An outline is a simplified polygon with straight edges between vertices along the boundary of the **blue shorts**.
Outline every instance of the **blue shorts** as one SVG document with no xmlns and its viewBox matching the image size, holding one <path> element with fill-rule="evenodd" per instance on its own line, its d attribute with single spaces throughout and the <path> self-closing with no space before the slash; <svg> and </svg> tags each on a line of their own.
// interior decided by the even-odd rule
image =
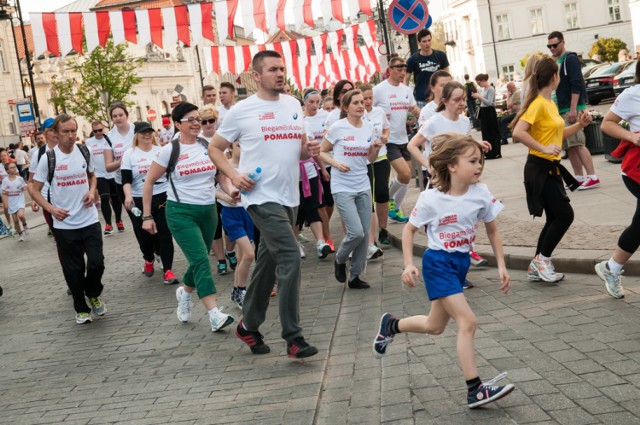
<svg viewBox="0 0 640 425">
<path fill-rule="evenodd" d="M 433 250 L 429 249 L 424 252 L 422 263 L 422 272 L 428 297 L 431 301 L 463 292 L 463 286 L 470 263 L 469 252 L 450 252 L 439 250 Z"/>
<path fill-rule="evenodd" d="M 221 217 L 222 225 L 225 232 L 231 241 L 236 241 L 236 240 L 246 236 L 252 241 L 254 237 L 254 224 L 249 215 L 243 207 L 226 207 L 222 209 Z"/>
</svg>

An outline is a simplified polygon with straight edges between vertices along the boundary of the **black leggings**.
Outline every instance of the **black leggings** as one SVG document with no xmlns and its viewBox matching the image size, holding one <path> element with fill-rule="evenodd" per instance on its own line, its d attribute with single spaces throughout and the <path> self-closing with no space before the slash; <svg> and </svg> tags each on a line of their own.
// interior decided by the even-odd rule
<svg viewBox="0 0 640 425">
<path fill-rule="evenodd" d="M 387 203 L 389 200 L 389 182 L 391 167 L 389 160 L 385 159 L 367 165 L 367 172 L 371 186 L 372 192 L 372 199 L 373 203 Z"/>
<path fill-rule="evenodd" d="M 154 252 L 158 251 L 162 261 L 164 271 L 171 270 L 174 256 L 174 249 L 171 231 L 170 231 L 166 221 L 166 203 L 167 199 L 166 192 L 152 196 L 152 200 L 151 215 L 153 216 L 157 232 L 154 236 L 142 229 L 142 218 L 131 214 L 130 215 L 135 235 L 138 241 L 140 249 L 145 260 L 149 262 L 154 262 Z M 136 206 L 141 210 L 143 209 L 142 202 L 142 198 L 133 198 Z"/>
<path fill-rule="evenodd" d="M 636 210 L 631 223 L 621 234 L 618 241 L 618 247 L 631 254 L 636 252 L 640 244 L 640 184 L 629 177 L 622 175 L 623 181 L 628 190 L 637 198 Z"/>
<path fill-rule="evenodd" d="M 551 176 L 546 179 L 542 192 L 542 196 L 546 218 L 546 222 L 540 234 L 537 245 L 536 254 L 541 254 L 546 257 L 551 257 L 553 252 L 574 220 L 574 212 L 570 204 L 569 199 L 564 191 L 563 184 L 560 176 Z"/>
<path fill-rule="evenodd" d="M 115 213 L 116 222 L 120 222 L 122 219 L 122 203 L 124 202 L 124 198 L 120 199 L 114 179 L 98 178 L 98 183 L 97 187 L 99 192 L 101 205 L 101 210 L 106 223 L 111 226 L 112 222 L 111 207 Z"/>
</svg>

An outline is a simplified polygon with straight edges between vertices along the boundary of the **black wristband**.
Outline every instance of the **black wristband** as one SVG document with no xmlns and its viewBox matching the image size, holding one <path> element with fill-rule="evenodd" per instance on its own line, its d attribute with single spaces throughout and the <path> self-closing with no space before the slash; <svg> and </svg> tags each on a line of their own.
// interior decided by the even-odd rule
<svg viewBox="0 0 640 425">
<path fill-rule="evenodd" d="M 150 216 L 143 216 L 142 219 L 144 221 L 152 220 L 154 219 L 152 215 L 148 215 Z"/>
</svg>

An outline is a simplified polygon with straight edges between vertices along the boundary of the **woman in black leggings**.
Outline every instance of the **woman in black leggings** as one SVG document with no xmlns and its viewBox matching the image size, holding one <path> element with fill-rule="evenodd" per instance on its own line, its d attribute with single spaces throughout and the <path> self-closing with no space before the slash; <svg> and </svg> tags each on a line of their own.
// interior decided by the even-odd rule
<svg viewBox="0 0 640 425">
<path fill-rule="evenodd" d="M 571 136 L 591 123 L 589 115 L 584 113 L 579 116 L 578 122 L 568 127 L 564 127 L 564 122 L 550 96 L 559 84 L 558 66 L 553 59 L 548 58 L 540 61 L 536 64 L 534 73 L 522 108 L 514 120 L 513 138 L 530 149 L 524 169 L 524 181 L 529 212 L 534 216 L 541 216 L 544 210 L 547 219 L 539 237 L 535 256 L 529 265 L 528 280 L 536 281 L 556 282 L 562 280 L 564 275 L 556 272 L 551 261 L 552 254 L 573 221 L 574 214 L 564 187 L 565 182 L 573 191 L 580 185 L 560 163 L 560 153 L 563 139 Z"/>
<path fill-rule="evenodd" d="M 610 259 L 596 264 L 595 269 L 597 273 L 605 282 L 605 287 L 610 295 L 615 298 L 620 298 L 624 297 L 621 274 L 623 273 L 623 267 L 640 245 L 640 111 L 637 104 L 640 100 L 640 84 L 626 90 L 621 94 L 605 116 L 601 127 L 602 131 L 615 138 L 623 140 L 618 147 L 612 154 L 617 157 L 624 157 L 622 164 L 622 178 L 626 187 L 636 199 L 636 209 L 630 225 L 621 234 L 618 241 L 618 245 Z M 637 62 L 635 72 L 635 82 L 640 83 L 640 62 Z M 630 126 L 629 131 L 620 125 L 621 119 L 628 121 Z"/>
</svg>

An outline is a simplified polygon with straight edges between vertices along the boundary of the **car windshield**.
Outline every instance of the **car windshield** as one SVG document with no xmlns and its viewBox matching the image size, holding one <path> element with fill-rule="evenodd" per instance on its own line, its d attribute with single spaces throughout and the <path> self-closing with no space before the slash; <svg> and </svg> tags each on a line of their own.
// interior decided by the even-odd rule
<svg viewBox="0 0 640 425">
<path fill-rule="evenodd" d="M 617 72 L 623 65 L 623 64 L 618 63 L 607 67 L 603 67 L 599 69 L 598 69 L 591 74 L 590 77 L 595 77 L 606 74 L 612 74 Z"/>
</svg>

